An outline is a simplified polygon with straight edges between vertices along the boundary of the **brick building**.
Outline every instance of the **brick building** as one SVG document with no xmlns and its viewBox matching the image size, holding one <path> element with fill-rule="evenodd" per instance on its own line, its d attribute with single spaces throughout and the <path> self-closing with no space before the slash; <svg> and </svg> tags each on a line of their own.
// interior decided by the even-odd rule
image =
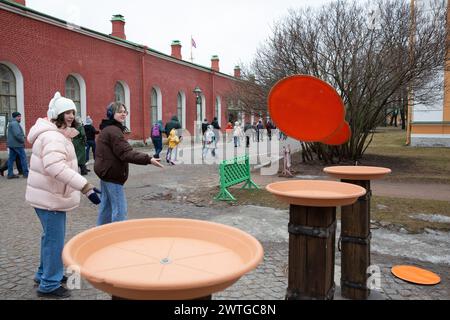
<svg viewBox="0 0 450 320">
<path fill-rule="evenodd" d="M 12 112 L 17 110 L 22 113 L 22 123 L 26 133 L 38 117 L 45 117 L 50 99 L 56 91 L 74 100 L 82 119 L 89 115 L 97 126 L 105 116 L 106 107 L 112 100 L 121 100 L 129 108 L 129 115 L 126 123 L 130 130 L 129 140 L 145 141 L 150 137 L 151 124 L 158 120 L 166 122 L 174 115 L 178 115 L 183 127 L 193 135 L 196 129 L 193 121 L 205 118 L 211 121 L 216 115 L 224 128 L 229 117 L 236 117 L 236 111 L 227 110 L 226 95 L 240 75 L 240 68 L 236 67 L 234 77 L 220 72 L 218 56 L 212 56 L 211 69 L 182 60 L 181 43 L 176 40 L 172 42 L 172 52 L 170 56 L 127 40 L 125 33 L 125 18 L 119 14 L 112 17 L 112 35 L 107 35 L 75 25 L 28 8 L 24 0 L 8 1 L 0 0 L 0 24 L 2 28 L 0 35 L 0 151 L 5 149 L 5 138 L 1 137 L 5 117 L 9 118 Z M 201 91 L 198 100 L 193 91 L 198 87 Z"/>
</svg>

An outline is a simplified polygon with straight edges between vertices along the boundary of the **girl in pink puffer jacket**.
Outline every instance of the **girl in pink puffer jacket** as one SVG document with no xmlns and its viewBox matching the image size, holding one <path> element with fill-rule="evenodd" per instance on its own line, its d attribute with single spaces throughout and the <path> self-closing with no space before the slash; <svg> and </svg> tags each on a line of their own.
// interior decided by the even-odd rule
<svg viewBox="0 0 450 320">
<path fill-rule="evenodd" d="M 76 154 L 71 139 L 77 135 L 75 118 L 76 108 L 72 100 L 62 97 L 58 91 L 50 102 L 46 119 L 39 118 L 28 134 L 28 140 L 33 146 L 25 198 L 35 210 L 43 227 L 43 234 L 41 238 L 41 244 L 40 265 L 35 276 L 35 282 L 40 284 L 37 290 L 38 296 L 42 296 L 58 298 L 64 298 L 70 296 L 70 292 L 65 288 L 61 286 L 61 282 L 68 279 L 63 277 L 63 264 L 61 255 L 63 250 L 65 233 L 66 212 L 74 209 L 79 206 L 81 190 L 94 204 L 100 203 L 96 188 L 78 173 L 78 166 Z"/>
</svg>

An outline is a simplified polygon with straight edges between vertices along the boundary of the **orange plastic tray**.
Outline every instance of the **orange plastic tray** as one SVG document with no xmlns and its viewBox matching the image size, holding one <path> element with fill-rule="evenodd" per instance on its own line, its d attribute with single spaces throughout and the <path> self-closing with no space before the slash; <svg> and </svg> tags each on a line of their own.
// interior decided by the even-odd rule
<svg viewBox="0 0 450 320">
<path fill-rule="evenodd" d="M 272 183 L 266 186 L 267 190 L 272 193 L 281 200 L 291 204 L 316 207 L 331 207 L 349 205 L 354 203 L 358 198 L 366 193 L 365 189 L 359 186 L 352 184 L 333 181 L 317 180 L 296 180 L 294 181 L 284 181 Z"/>
<path fill-rule="evenodd" d="M 129 299 L 193 299 L 206 296 L 224 289 L 236 282 L 241 276 L 257 267 L 263 257 L 263 249 L 260 243 L 252 236 L 238 229 L 224 225 L 205 221 L 185 219 L 142 219 L 109 224 L 88 230 L 72 238 L 66 245 L 63 251 L 63 261 L 66 266 L 78 266 L 81 273 L 93 286 L 114 296 Z"/>
<path fill-rule="evenodd" d="M 327 167 L 323 169 L 323 171 L 333 177 L 341 179 L 358 180 L 371 180 L 383 178 L 387 174 L 391 173 L 391 169 L 386 168 L 382 167 L 366 166 L 330 166 L 332 167 Z"/>
<path fill-rule="evenodd" d="M 348 123 L 344 121 L 344 122 L 340 128 L 334 133 L 333 134 L 322 141 L 321 142 L 328 145 L 341 145 L 345 143 L 350 139 L 351 135 L 351 131 L 350 127 Z"/>
<path fill-rule="evenodd" d="M 420 268 L 414 266 L 404 265 L 400 265 L 392 267 L 391 271 L 395 276 L 401 279 L 412 283 L 424 285 L 434 285 L 440 283 L 441 279 L 438 275 L 430 271 Z"/>
<path fill-rule="evenodd" d="M 274 85 L 269 94 L 268 103 L 271 117 L 276 124 L 278 128 L 289 136 L 302 141 L 311 142 L 318 142 L 323 140 L 335 133 L 341 126 L 344 121 L 345 113 L 343 102 L 333 87 L 327 83 L 317 78 L 307 75 L 295 75 L 283 79 Z"/>
</svg>

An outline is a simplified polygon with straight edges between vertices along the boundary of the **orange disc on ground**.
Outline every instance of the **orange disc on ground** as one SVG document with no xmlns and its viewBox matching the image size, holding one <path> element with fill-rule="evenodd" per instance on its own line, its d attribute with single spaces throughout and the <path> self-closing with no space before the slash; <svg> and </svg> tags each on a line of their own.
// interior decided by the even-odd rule
<svg viewBox="0 0 450 320">
<path fill-rule="evenodd" d="M 351 130 L 349 124 L 346 122 L 344 122 L 340 129 L 327 138 L 321 142 L 328 145 L 341 145 L 345 143 L 350 139 L 351 135 Z"/>
<path fill-rule="evenodd" d="M 299 140 L 309 142 L 318 142 L 323 140 L 335 133 L 341 126 L 344 121 L 345 111 L 343 103 L 340 97 L 333 87 L 327 83 L 317 78 L 306 75 L 295 75 L 283 79 L 274 85 L 269 94 L 268 101 L 270 116 L 279 129 L 287 135 Z"/>
<path fill-rule="evenodd" d="M 424 285 L 434 285 L 440 283 L 441 280 L 439 276 L 432 272 L 424 269 L 412 266 L 404 265 L 400 265 L 392 267 L 391 271 L 395 276 L 401 279 L 412 283 Z"/>
</svg>

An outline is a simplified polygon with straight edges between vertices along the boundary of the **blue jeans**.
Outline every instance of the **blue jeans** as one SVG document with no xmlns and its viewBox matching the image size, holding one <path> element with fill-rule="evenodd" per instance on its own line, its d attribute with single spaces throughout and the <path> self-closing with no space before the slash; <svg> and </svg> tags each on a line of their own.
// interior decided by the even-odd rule
<svg viewBox="0 0 450 320">
<path fill-rule="evenodd" d="M 36 280 L 40 281 L 38 291 L 45 293 L 53 291 L 60 287 L 60 282 L 63 277 L 64 271 L 62 259 L 62 253 L 64 245 L 66 217 L 66 212 L 56 211 L 51 211 L 35 208 L 35 210 L 40 220 L 43 230 L 41 238 L 40 264 L 35 276 Z"/>
<path fill-rule="evenodd" d="M 18 156 L 20 160 L 23 172 L 24 177 L 27 177 L 29 172 L 28 168 L 27 159 L 25 151 L 26 150 L 22 147 L 13 148 L 9 147 L 8 169 L 8 176 L 10 177 L 14 175 L 13 172 L 13 167 L 16 157 Z"/>
<path fill-rule="evenodd" d="M 92 147 L 93 157 L 95 161 L 95 156 L 96 144 L 95 140 L 87 140 L 86 143 L 86 162 L 89 161 L 89 155 L 91 146 Z"/>
<path fill-rule="evenodd" d="M 101 202 L 99 206 L 97 225 L 98 226 L 114 222 L 122 221 L 127 220 L 127 201 L 125 196 L 124 189 L 123 185 L 118 184 L 104 181 L 100 179 L 101 193 Z"/>
<path fill-rule="evenodd" d="M 152 138 L 152 140 L 155 150 L 154 158 L 159 158 L 162 150 L 162 138 Z"/>
<path fill-rule="evenodd" d="M 240 146 L 240 137 L 236 136 L 232 137 L 234 138 L 234 147 L 236 147 Z"/>
</svg>

